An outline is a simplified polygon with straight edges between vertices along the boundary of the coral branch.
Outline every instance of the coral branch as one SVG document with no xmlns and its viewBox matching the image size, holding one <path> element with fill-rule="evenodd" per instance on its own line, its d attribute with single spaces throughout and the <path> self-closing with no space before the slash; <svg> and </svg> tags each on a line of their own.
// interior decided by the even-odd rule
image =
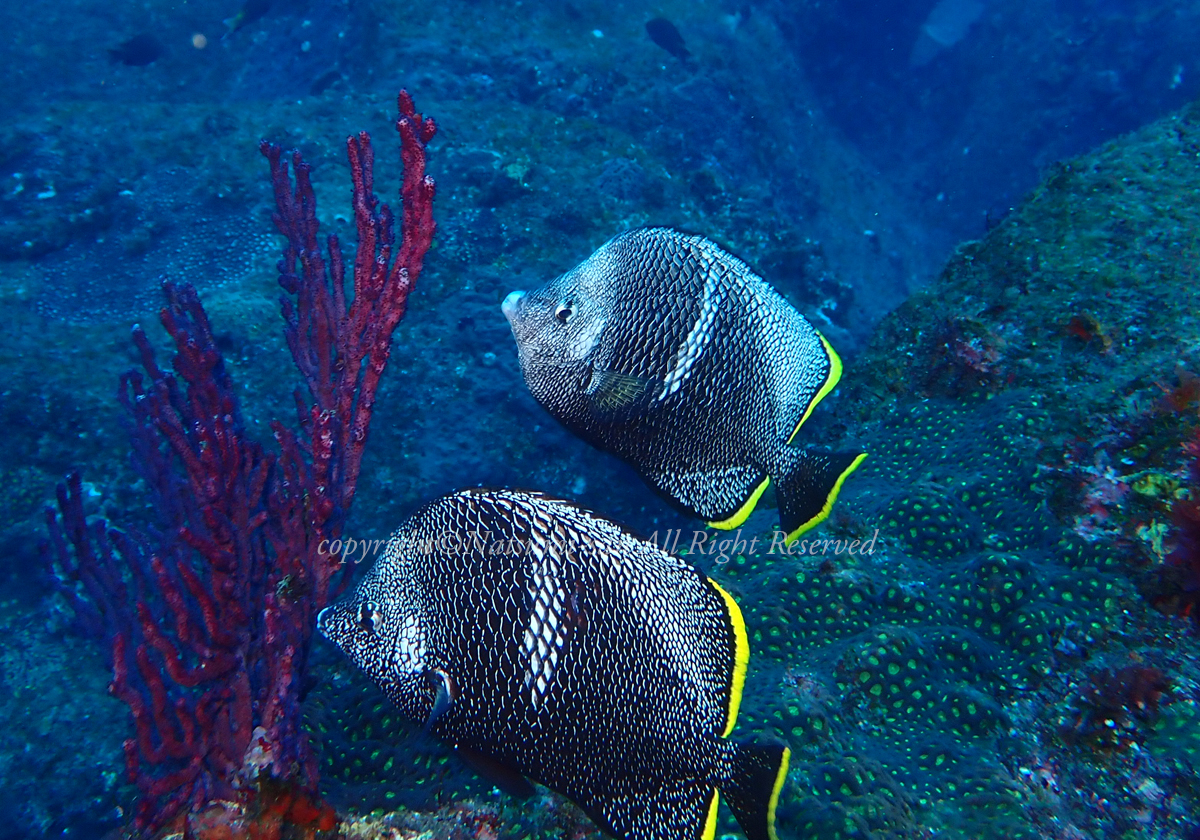
<svg viewBox="0 0 1200 840">
<path fill-rule="evenodd" d="M 279 264 L 280 284 L 291 296 L 282 299 L 286 338 L 314 403 L 308 406 L 298 394 L 301 426 L 310 432 L 313 475 L 319 497 L 333 504 L 336 537 L 353 498 L 378 384 L 389 358 L 392 334 L 406 312 L 407 300 L 419 276 L 436 227 L 432 217 L 433 181 L 425 174 L 426 146 L 436 133 L 435 123 L 416 112 L 410 95 L 403 90 L 398 97 L 399 117 L 397 123 L 403 161 L 401 243 L 393 261 L 393 215 L 387 204 L 380 205 L 373 192 L 374 150 L 366 132 L 347 138 L 347 151 L 352 173 L 352 204 L 359 241 L 353 270 L 353 297 L 347 306 L 343 260 L 336 235 L 328 237 L 329 271 L 320 252 L 315 198 L 308 165 L 293 153 L 294 189 L 281 148 L 264 141 L 259 148 L 270 164 L 278 211 L 272 216 L 277 228 L 289 241 Z"/>
<path fill-rule="evenodd" d="M 374 197 L 371 140 L 365 133 L 348 139 L 358 244 L 349 299 L 346 292 L 344 264 L 336 237 L 330 237 L 328 268 L 321 253 L 309 167 L 293 152 L 294 189 L 280 148 L 264 142 L 277 205 L 274 222 L 287 241 L 279 267 L 285 335 L 305 387 L 296 391 L 300 435 L 275 422 L 272 427 L 280 452 L 272 456 L 249 438 L 241 421 L 235 392 L 201 303 L 191 286 L 163 283 L 167 304 L 159 318 L 175 345 L 172 374 L 161 369 L 146 333 L 136 326 L 132 336 L 144 370 L 121 377 L 120 400 L 130 416 L 134 463 L 156 500 L 158 527 L 147 535 L 116 531 L 85 519 L 81 478 L 72 474 L 58 492 L 58 511 L 47 510 L 49 537 L 43 550 L 56 588 L 73 604 L 80 628 L 108 638 L 113 659 L 112 693 L 129 705 L 136 735 L 125 743 L 127 771 L 141 792 L 135 825 L 144 830 L 160 829 L 184 810 L 244 795 L 263 774 L 310 792 L 316 791 L 317 769 L 300 724 L 300 687 L 317 613 L 336 591 L 341 561 L 321 548 L 340 535 L 354 495 L 378 384 L 390 352 L 390 343 L 431 242 L 433 183 L 425 174 L 426 147 L 436 128 L 401 93 L 399 129 L 403 167 L 401 244 L 394 259 L 393 214 Z M 328 813 L 306 805 L 325 822 Z"/>
</svg>

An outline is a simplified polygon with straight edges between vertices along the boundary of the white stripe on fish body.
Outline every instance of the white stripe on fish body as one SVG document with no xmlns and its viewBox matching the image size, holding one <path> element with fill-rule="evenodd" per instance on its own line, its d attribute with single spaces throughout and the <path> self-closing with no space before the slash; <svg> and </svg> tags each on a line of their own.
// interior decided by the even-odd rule
<svg viewBox="0 0 1200 840">
<path fill-rule="evenodd" d="M 419 673 L 425 669 L 426 649 L 426 642 L 424 630 L 416 615 L 408 615 L 398 635 L 397 643 L 393 653 L 393 663 L 398 670 L 407 673 Z"/>
<path fill-rule="evenodd" d="M 563 544 L 559 540 L 543 546 L 536 538 L 532 543 L 531 552 L 534 565 L 527 588 L 532 604 L 528 624 L 523 634 L 522 654 L 528 661 L 523 681 L 525 688 L 531 690 L 531 703 L 536 708 L 542 704 L 552 682 L 556 667 L 567 641 L 564 629 L 566 596 L 563 581 L 564 564 L 560 555 L 552 549 Z M 535 516 L 536 525 L 554 524 Z"/>
<path fill-rule="evenodd" d="M 690 331 L 677 352 L 657 398 L 660 402 L 679 390 L 690 376 L 694 366 L 701 356 L 711 339 L 720 306 L 726 296 L 725 276 L 710 255 L 702 251 L 698 255 L 707 265 L 705 283 L 701 293 L 700 311 Z"/>
<path fill-rule="evenodd" d="M 686 686 L 701 685 L 700 664 L 668 641 L 677 629 L 672 621 L 664 622 L 655 609 L 657 601 L 641 588 L 651 582 L 646 577 L 646 561 L 656 568 L 676 587 L 684 581 L 671 579 L 688 565 L 683 561 L 652 546 L 645 545 L 620 528 L 605 521 L 590 521 L 586 529 L 578 529 L 575 509 L 555 503 L 514 499 L 515 516 L 524 517 L 530 528 L 530 548 L 526 557 L 531 567 L 526 591 L 531 595 L 529 621 L 522 634 L 521 657 L 526 662 L 522 682 L 534 709 L 541 709 L 549 697 L 561 661 L 566 658 L 570 628 L 567 610 L 571 595 L 566 585 L 568 566 L 584 562 L 593 570 L 638 585 L 628 604 L 640 624 L 658 641 L 654 647 L 661 651 Z M 698 704 L 708 707 L 701 691 L 695 689 Z"/>
</svg>

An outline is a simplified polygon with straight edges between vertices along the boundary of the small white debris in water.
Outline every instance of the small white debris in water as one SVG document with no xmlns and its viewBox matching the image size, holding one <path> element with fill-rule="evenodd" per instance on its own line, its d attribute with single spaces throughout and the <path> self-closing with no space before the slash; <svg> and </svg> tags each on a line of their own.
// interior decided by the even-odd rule
<svg viewBox="0 0 1200 840">
<path fill-rule="evenodd" d="M 587 480 L 581 476 L 576 478 L 571 487 L 571 494 L 577 496 L 581 495 L 587 490 Z"/>
<path fill-rule="evenodd" d="M 595 29 L 591 31 L 593 36 L 598 39 L 605 37 L 603 31 L 599 29 Z"/>
</svg>

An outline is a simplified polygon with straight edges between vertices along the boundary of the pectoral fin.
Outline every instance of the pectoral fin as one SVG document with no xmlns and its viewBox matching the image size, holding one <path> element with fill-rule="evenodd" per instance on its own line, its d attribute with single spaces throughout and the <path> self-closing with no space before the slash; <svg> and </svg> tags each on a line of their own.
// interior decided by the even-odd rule
<svg viewBox="0 0 1200 840">
<path fill-rule="evenodd" d="M 586 391 L 590 398 L 592 406 L 598 415 L 607 417 L 631 411 L 646 402 L 646 400 L 660 389 L 660 383 L 650 379 L 608 370 L 594 370 Z"/>
<path fill-rule="evenodd" d="M 423 728 L 424 733 L 428 734 L 434 723 L 452 707 L 456 694 L 452 678 L 445 672 L 439 669 L 434 669 L 427 672 L 427 676 L 435 691 L 435 700 L 429 716 Z"/>
</svg>

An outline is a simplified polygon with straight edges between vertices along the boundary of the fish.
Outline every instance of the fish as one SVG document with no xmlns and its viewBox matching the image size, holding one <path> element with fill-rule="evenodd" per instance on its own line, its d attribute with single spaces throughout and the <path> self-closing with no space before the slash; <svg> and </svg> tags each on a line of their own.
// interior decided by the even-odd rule
<svg viewBox="0 0 1200 840">
<path fill-rule="evenodd" d="M 161 43 L 152 35 L 145 32 L 128 39 L 115 47 L 107 49 L 110 59 L 114 62 L 119 62 L 128 66 L 147 66 L 162 56 L 164 49 Z"/>
<path fill-rule="evenodd" d="M 601 829 L 621 840 L 713 840 L 719 799 L 725 799 L 749 840 L 776 840 L 775 814 L 791 753 L 782 743 L 743 743 L 729 738 L 737 719 L 749 658 L 747 631 L 738 604 L 722 587 L 687 563 L 617 525 L 567 501 L 515 490 L 470 489 L 447 495 L 424 506 L 399 527 L 356 589 L 344 600 L 319 612 L 317 630 L 368 675 L 409 719 L 423 726 L 504 791 L 527 797 L 537 781 L 574 801 Z"/>
<path fill-rule="evenodd" d="M 801 426 L 840 379 L 843 364 L 830 344 L 803 316 L 742 261 L 708 239 L 667 228 L 641 228 L 618 234 L 575 268 L 535 290 L 510 292 L 501 305 L 515 338 L 524 379 L 534 398 L 569 430 L 592 445 L 631 464 L 654 490 L 680 509 L 722 530 L 741 527 L 770 485 L 774 485 L 781 528 L 788 544 L 827 518 L 846 479 L 866 458 L 865 452 L 831 453 L 800 449 L 791 445 Z"/>
<path fill-rule="evenodd" d="M 983 0 L 941 0 L 933 8 L 922 25 L 910 53 L 910 67 L 919 67 L 927 65 L 942 52 L 962 40 L 987 9 Z"/>
<path fill-rule="evenodd" d="M 659 17 L 648 21 L 645 25 L 646 32 L 654 43 L 666 50 L 681 61 L 685 61 L 691 57 L 691 53 L 687 49 L 683 38 L 673 23 L 665 18 Z"/>
<path fill-rule="evenodd" d="M 264 17 L 271 7 L 273 0 L 247 0 L 234 16 L 222 20 L 227 29 L 222 38 L 228 38 L 244 27 Z"/>
</svg>

